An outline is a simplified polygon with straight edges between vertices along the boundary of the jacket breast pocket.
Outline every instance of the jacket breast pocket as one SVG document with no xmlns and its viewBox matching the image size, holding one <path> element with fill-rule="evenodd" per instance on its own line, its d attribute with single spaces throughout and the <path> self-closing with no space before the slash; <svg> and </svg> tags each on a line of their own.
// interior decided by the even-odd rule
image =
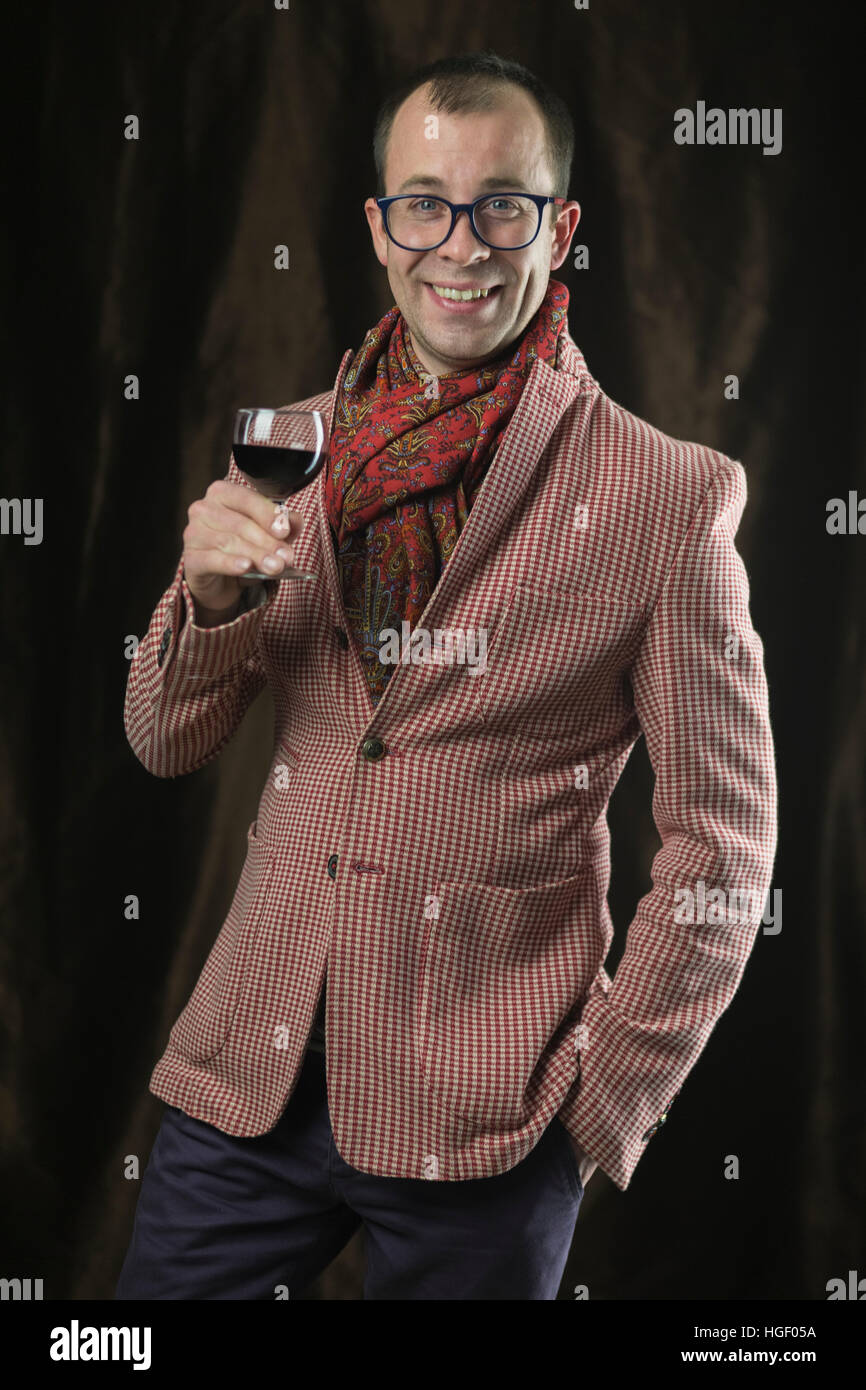
<svg viewBox="0 0 866 1390">
<path fill-rule="evenodd" d="M 578 1058 L 568 1030 L 575 1023 L 604 949 L 593 914 L 589 870 L 527 889 L 514 889 L 479 883 L 440 882 L 423 926 L 418 955 L 414 1032 L 417 1056 L 428 1084 L 448 1110 L 469 1120 L 479 1129 L 516 1128 L 531 1114 L 540 1059 L 551 1043 L 549 1079 L 555 1071 L 564 1092 L 577 1074 Z"/>
<path fill-rule="evenodd" d="M 247 855 L 228 914 L 200 975 L 189 1001 L 171 1030 L 169 1043 L 189 1061 L 207 1061 L 218 1052 L 228 1036 L 237 1010 L 244 996 L 252 951 L 270 890 L 273 871 L 273 852 L 257 835 L 255 820 L 247 831 Z"/>
<path fill-rule="evenodd" d="M 475 678 L 476 698 L 484 723 L 544 741 L 561 736 L 574 744 L 603 738 L 619 728 L 629 699 L 622 680 L 638 651 L 649 615 L 646 606 L 587 591 L 570 591 L 538 582 L 520 582 L 510 591 L 507 608 L 492 637 L 484 674 Z"/>
</svg>

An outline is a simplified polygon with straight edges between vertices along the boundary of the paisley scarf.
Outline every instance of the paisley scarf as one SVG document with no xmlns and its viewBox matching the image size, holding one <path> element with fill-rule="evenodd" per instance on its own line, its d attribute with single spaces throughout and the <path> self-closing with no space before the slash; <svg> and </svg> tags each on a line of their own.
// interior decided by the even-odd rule
<svg viewBox="0 0 866 1390">
<path fill-rule="evenodd" d="M 415 627 L 451 555 L 497 445 L 517 405 L 534 360 L 539 356 L 555 367 L 560 334 L 567 320 L 569 293 L 567 286 L 550 278 L 543 301 L 522 334 L 498 360 L 437 377 L 427 373 L 412 347 L 408 325 L 395 304 L 367 334 L 347 373 L 338 399 L 324 484 L 325 507 L 332 529 L 345 608 L 375 704 L 381 697 L 394 667 L 380 660 L 383 628 L 401 633 L 403 620 Z"/>
</svg>

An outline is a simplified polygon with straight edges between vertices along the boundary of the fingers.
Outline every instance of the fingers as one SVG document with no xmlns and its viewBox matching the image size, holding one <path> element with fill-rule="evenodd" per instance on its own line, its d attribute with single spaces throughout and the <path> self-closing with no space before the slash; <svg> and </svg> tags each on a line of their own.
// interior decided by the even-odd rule
<svg viewBox="0 0 866 1390">
<path fill-rule="evenodd" d="M 223 529 L 229 519 L 234 523 L 234 529 L 247 525 L 244 533 L 252 540 L 258 538 L 258 531 L 264 532 L 270 541 L 275 535 L 279 540 L 294 541 L 303 525 L 303 513 L 283 507 L 254 490 L 225 480 L 216 480 L 209 487 L 199 506 L 206 521 L 216 529 Z"/>
<path fill-rule="evenodd" d="M 294 553 L 287 553 L 277 556 L 270 554 L 259 557 L 231 554 L 220 548 L 203 548 L 191 547 L 185 553 L 187 557 L 186 568 L 199 579 L 212 575 L 231 576 L 242 581 L 246 570 L 260 569 L 276 577 L 291 573 L 294 566 Z"/>
<path fill-rule="evenodd" d="M 193 567 L 198 574 L 242 575 L 245 569 L 259 568 L 276 576 L 295 564 L 294 542 L 303 524 L 303 515 L 296 511 L 278 508 L 274 502 L 251 490 L 219 479 L 209 487 L 204 498 L 193 503 L 188 510 L 189 524 L 183 534 L 185 553 L 194 554 Z"/>
</svg>

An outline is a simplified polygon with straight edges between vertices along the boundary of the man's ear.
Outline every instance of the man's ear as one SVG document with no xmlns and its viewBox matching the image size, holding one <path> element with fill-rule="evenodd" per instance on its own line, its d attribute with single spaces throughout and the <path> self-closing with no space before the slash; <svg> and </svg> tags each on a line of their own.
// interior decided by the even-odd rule
<svg viewBox="0 0 866 1390">
<path fill-rule="evenodd" d="M 364 205 L 364 209 L 370 229 L 374 250 L 378 260 L 383 267 L 387 266 L 387 235 L 384 229 L 382 216 L 379 208 L 374 198 L 368 198 Z"/>
<path fill-rule="evenodd" d="M 551 247 L 551 271 L 560 267 L 566 258 L 581 215 L 580 205 L 575 201 L 569 201 L 558 210 L 558 216 L 554 225 Z"/>
</svg>

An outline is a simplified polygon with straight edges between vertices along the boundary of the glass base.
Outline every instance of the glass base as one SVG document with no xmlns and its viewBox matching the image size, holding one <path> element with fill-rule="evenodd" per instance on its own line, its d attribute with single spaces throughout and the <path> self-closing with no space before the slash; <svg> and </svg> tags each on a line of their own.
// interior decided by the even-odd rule
<svg viewBox="0 0 866 1390">
<path fill-rule="evenodd" d="M 241 580 L 274 580 L 281 582 L 295 580 L 301 580 L 308 581 L 317 578 L 316 574 L 307 572 L 296 574 L 271 574 L 266 572 L 250 571 L 245 571 L 237 577 Z"/>
</svg>

